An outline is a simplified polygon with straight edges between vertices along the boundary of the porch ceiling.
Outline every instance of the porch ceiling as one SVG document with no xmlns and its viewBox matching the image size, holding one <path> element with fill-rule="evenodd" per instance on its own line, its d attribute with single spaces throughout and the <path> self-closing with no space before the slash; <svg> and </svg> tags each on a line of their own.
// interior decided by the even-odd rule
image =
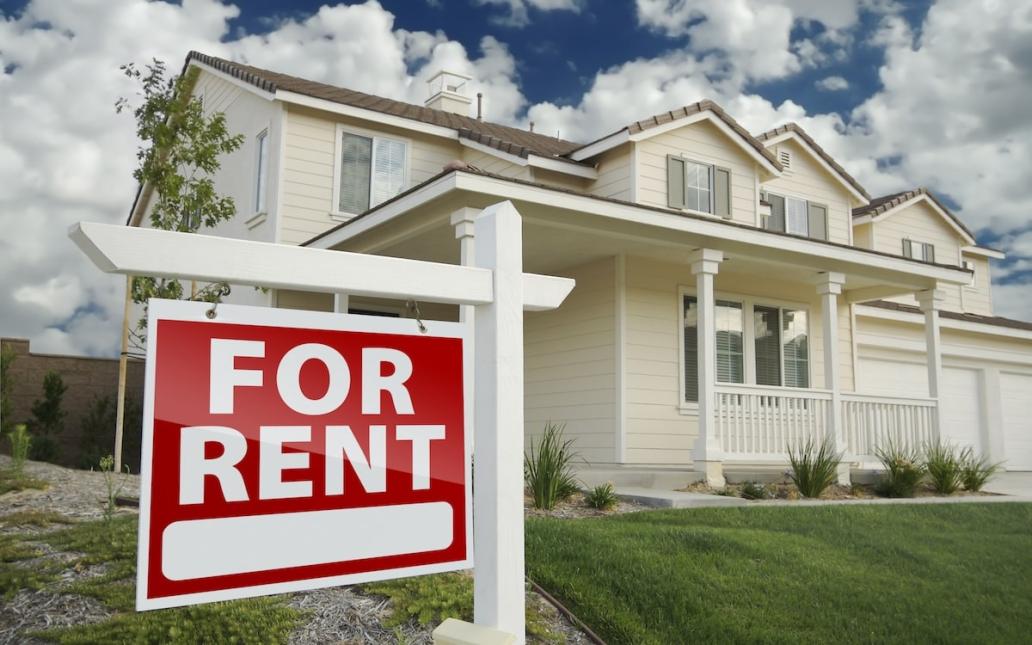
<svg viewBox="0 0 1032 645">
<path fill-rule="evenodd" d="M 772 276 L 787 282 L 812 282 L 816 273 L 834 271 L 845 275 L 846 300 L 863 301 L 934 288 L 938 279 L 927 275 L 932 268 L 951 279 L 938 278 L 945 282 L 968 281 L 966 272 L 938 267 L 918 267 L 909 262 L 872 253 L 857 253 L 858 249 L 818 244 L 786 236 L 783 245 L 761 245 L 741 239 L 757 232 L 721 225 L 720 237 L 627 219 L 608 217 L 554 203 L 514 198 L 513 203 L 524 218 L 524 251 L 525 271 L 544 274 L 555 273 L 593 260 L 621 254 L 686 264 L 689 252 L 702 246 L 723 251 L 726 259 L 720 273 Z M 459 245 L 449 220 L 451 213 L 462 207 L 483 208 L 502 199 L 497 194 L 453 188 L 425 198 L 414 208 L 399 208 L 381 223 L 356 227 L 353 236 L 335 243 L 332 248 L 451 263 L 459 262 Z M 819 247 L 823 257 L 797 249 L 801 247 Z M 684 219 L 674 214 L 657 213 L 663 219 L 677 220 Z"/>
</svg>

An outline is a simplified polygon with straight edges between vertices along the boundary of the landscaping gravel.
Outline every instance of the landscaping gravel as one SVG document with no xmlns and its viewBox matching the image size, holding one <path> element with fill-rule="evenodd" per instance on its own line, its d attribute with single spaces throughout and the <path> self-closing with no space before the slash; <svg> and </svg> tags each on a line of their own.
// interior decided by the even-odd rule
<svg viewBox="0 0 1032 645">
<path fill-rule="evenodd" d="M 383 623 L 391 611 L 391 601 L 378 596 L 366 595 L 351 587 L 337 587 L 292 594 L 287 601 L 290 606 L 308 612 L 308 620 L 296 628 L 290 639 L 292 645 L 331 643 L 409 643 L 417 645 L 431 643 L 431 628 L 412 623 L 396 628 L 386 627 Z M 61 593 L 62 589 L 84 578 L 102 573 L 103 566 L 79 569 L 68 567 L 59 580 L 38 591 L 22 590 L 6 601 L 0 600 L 0 645 L 41 642 L 25 637 L 27 632 L 61 626 L 82 625 L 103 621 L 113 614 L 101 602 L 81 596 Z M 107 490 L 103 473 L 70 469 L 42 462 L 26 462 L 25 472 L 28 476 L 45 480 L 50 484 L 45 490 L 26 490 L 0 495 L 0 523 L 4 516 L 19 512 L 50 511 L 78 521 L 102 519 Z M 528 602 L 538 605 L 554 630 L 562 633 L 571 645 L 590 642 L 582 632 L 537 594 L 528 593 Z M 29 567 L 47 560 L 75 560 L 75 555 L 56 551 L 46 543 L 30 541 L 41 553 L 39 558 L 23 561 L 18 565 Z M 568 503 L 548 515 L 567 517 L 603 514 L 574 503 Z M 121 497 L 139 497 L 139 475 L 120 475 Z M 21 526 L 0 528 L 0 533 L 15 533 L 28 537 L 60 527 L 53 525 L 48 527 Z M 119 507 L 118 514 L 136 514 L 136 508 Z M 0 468 L 9 467 L 10 458 L 0 454 Z M 621 511 L 631 510 L 630 505 L 621 504 Z"/>
</svg>

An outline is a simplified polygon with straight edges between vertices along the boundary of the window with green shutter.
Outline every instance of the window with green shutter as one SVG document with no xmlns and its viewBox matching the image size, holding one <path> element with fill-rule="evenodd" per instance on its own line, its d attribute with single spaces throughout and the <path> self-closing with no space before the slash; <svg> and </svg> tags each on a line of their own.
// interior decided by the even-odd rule
<svg viewBox="0 0 1032 645">
<path fill-rule="evenodd" d="M 770 204 L 771 212 L 762 225 L 768 230 L 783 232 L 823 240 L 828 240 L 828 211 L 826 206 L 810 202 L 806 200 L 764 192 L 760 194 L 762 200 Z"/>
<path fill-rule="evenodd" d="M 668 206 L 672 208 L 714 214 L 726 219 L 731 219 L 731 170 L 672 155 L 667 156 L 667 172 Z"/>
<path fill-rule="evenodd" d="M 908 239 L 902 239 L 902 252 L 904 257 L 914 259 L 928 263 L 935 263 L 935 249 L 933 244 L 921 242 Z"/>
</svg>

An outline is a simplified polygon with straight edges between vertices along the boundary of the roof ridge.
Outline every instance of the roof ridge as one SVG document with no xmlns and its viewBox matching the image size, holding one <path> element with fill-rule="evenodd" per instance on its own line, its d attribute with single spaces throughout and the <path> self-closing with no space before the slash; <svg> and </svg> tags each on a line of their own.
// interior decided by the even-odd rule
<svg viewBox="0 0 1032 645">
<path fill-rule="evenodd" d="M 760 141 L 765 141 L 788 132 L 793 132 L 805 141 L 835 172 L 861 195 L 870 202 L 873 198 L 858 180 L 857 180 L 814 140 L 804 128 L 794 121 L 788 121 L 780 125 L 756 135 L 755 138 Z"/>
</svg>

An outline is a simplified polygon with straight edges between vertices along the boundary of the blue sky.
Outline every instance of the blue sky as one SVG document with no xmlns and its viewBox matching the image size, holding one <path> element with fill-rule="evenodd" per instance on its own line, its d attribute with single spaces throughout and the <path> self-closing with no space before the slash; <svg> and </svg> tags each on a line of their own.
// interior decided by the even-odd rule
<svg viewBox="0 0 1032 645">
<path fill-rule="evenodd" d="M 119 64 L 159 57 L 177 69 L 189 49 L 411 102 L 423 102 L 426 78 L 442 66 L 471 75 L 475 91 L 484 91 L 487 118 L 587 141 L 641 118 L 704 98 L 714 99 L 754 133 L 796 120 L 875 195 L 927 185 L 978 233 L 980 241 L 1006 250 L 1009 259 L 994 266 L 994 296 L 999 314 L 1032 320 L 1032 134 L 1032 122 L 1023 107 L 1032 104 L 1032 0 L 625 0 L 365 0 L 358 2 L 183 0 L 177 3 L 140 0 L 0 0 L 0 186 L 0 227 L 22 233 L 0 237 L 0 335 L 29 337 L 39 351 L 111 354 L 116 348 L 122 286 L 117 279 L 97 274 L 63 237 L 68 224 L 80 220 L 123 221 L 134 191 L 131 175 L 136 145 L 130 120 L 114 114 L 113 101 L 133 89 L 118 72 Z"/>
</svg>

